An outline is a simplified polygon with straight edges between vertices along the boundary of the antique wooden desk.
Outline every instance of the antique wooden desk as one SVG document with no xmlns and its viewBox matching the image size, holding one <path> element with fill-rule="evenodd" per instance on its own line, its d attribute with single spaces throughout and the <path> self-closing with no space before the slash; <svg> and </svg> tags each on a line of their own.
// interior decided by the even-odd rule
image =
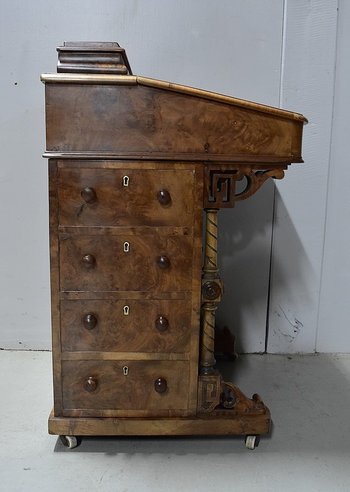
<svg viewBox="0 0 350 492">
<path fill-rule="evenodd" d="M 271 413 L 256 394 L 250 400 L 233 383 L 224 381 L 214 365 L 215 314 L 223 289 L 217 266 L 217 211 L 251 196 L 269 178 L 281 179 L 290 162 L 302 162 L 301 145 L 304 117 L 299 114 L 185 86 L 133 75 L 124 50 L 116 43 L 66 43 L 59 49 L 58 74 L 44 74 L 41 78 L 46 86 L 46 131 L 47 149 L 44 155 L 49 161 L 50 229 L 54 393 L 54 408 L 49 418 L 49 433 L 61 435 L 66 446 L 73 447 L 79 443 L 77 436 L 106 435 L 245 435 L 248 448 L 255 448 L 255 436 L 269 432 Z M 238 193 L 236 185 L 243 179 L 246 187 Z M 202 227 L 206 232 L 202 256 Z M 205 224 L 201 223 L 204 208 Z"/>
</svg>

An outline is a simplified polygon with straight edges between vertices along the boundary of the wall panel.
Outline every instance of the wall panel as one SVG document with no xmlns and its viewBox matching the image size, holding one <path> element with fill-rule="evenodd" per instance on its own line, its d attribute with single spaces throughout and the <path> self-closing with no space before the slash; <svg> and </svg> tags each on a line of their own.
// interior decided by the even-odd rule
<svg viewBox="0 0 350 492">
<path fill-rule="evenodd" d="M 309 124 L 305 127 L 303 153 L 305 164 L 295 165 L 287 172 L 286 179 L 277 184 L 273 238 L 271 287 L 270 296 L 268 351 L 280 353 L 313 352 L 316 347 L 316 341 L 323 247 L 332 121 L 337 19 L 337 1 L 306 0 L 286 1 L 285 22 L 281 85 L 281 107 L 302 112 L 309 120 Z"/>
<path fill-rule="evenodd" d="M 350 331 L 349 327 L 350 307 L 350 256 L 349 251 L 350 237 L 350 195 L 349 191 L 350 173 L 348 141 L 350 130 L 349 114 L 350 106 L 350 60 L 349 56 L 350 36 L 349 26 L 350 20 L 350 2 L 343 0 L 339 1 L 339 15 L 334 111 L 328 192 L 325 244 L 323 263 L 323 271 L 321 287 L 320 306 L 318 333 L 316 349 L 320 352 L 350 352 Z"/>
<path fill-rule="evenodd" d="M 1 315 L 0 348 L 50 348 L 50 334 L 46 163 L 41 157 L 44 146 L 44 87 L 39 81 L 40 72 L 56 71 L 56 47 L 66 40 L 116 40 L 126 48 L 135 73 L 196 86 L 269 104 L 278 105 L 282 32 L 283 2 L 279 0 L 223 0 L 217 3 L 211 0 L 179 1 L 167 0 L 59 0 L 36 0 L 32 2 L 17 0 L 2 0 L 0 4 L 0 52 L 2 109 L 0 115 L 0 130 L 2 161 L 0 172 L 0 216 L 2 240 L 0 262 L 0 309 Z M 221 214 L 220 221 L 225 231 L 220 237 L 221 262 L 225 267 L 226 296 L 220 311 L 220 320 L 238 333 L 242 351 L 261 351 L 264 346 L 270 247 L 273 189 L 268 184 L 251 200 Z"/>
</svg>

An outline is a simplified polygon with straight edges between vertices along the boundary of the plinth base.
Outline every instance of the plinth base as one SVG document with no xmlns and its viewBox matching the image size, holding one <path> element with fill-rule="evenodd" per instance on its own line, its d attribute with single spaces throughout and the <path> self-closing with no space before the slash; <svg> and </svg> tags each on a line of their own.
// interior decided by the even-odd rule
<svg viewBox="0 0 350 492">
<path fill-rule="evenodd" d="M 270 411 L 266 407 L 266 413 L 259 415 L 232 415 L 226 410 L 215 410 L 213 414 L 206 414 L 193 417 L 177 418 L 116 418 L 60 417 L 50 414 L 48 425 L 50 434 L 74 436 L 161 436 L 214 435 L 218 436 L 231 435 L 260 435 L 269 433 L 271 422 Z"/>
</svg>

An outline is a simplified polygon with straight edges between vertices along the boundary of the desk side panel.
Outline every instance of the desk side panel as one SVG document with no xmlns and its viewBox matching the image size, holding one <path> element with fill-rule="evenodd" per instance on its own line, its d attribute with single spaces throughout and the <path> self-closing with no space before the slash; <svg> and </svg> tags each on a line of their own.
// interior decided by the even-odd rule
<svg viewBox="0 0 350 492">
<path fill-rule="evenodd" d="M 120 156 L 142 157 L 146 154 L 154 158 L 158 155 L 165 155 L 169 158 L 184 157 L 194 161 L 199 155 L 204 160 L 217 159 L 243 161 L 250 158 L 258 162 L 299 162 L 301 158 L 301 137 L 303 122 L 202 98 L 173 92 L 151 87 L 112 85 L 92 85 L 46 83 L 47 152 L 108 152 Z"/>
</svg>

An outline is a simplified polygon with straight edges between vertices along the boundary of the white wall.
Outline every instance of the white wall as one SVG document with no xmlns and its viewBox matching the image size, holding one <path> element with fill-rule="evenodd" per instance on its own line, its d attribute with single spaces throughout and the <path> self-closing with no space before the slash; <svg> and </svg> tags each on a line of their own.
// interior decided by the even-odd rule
<svg viewBox="0 0 350 492">
<path fill-rule="evenodd" d="M 269 352 L 313 352 L 316 348 L 317 322 L 318 318 L 320 283 L 323 253 L 324 231 L 332 121 L 337 22 L 337 0 L 317 1 L 287 0 L 285 9 L 283 70 L 281 80 L 281 105 L 286 108 L 298 110 L 304 113 L 310 121 L 304 130 L 303 158 L 306 164 L 292 166 L 285 179 L 277 184 L 272 259 L 271 296 L 269 315 L 269 335 L 268 348 Z"/>
<path fill-rule="evenodd" d="M 293 166 L 279 185 L 276 197 L 274 183 L 268 183 L 253 197 L 235 208 L 220 212 L 220 247 L 225 285 L 225 297 L 218 314 L 219 323 L 228 325 L 239 339 L 239 348 L 247 352 L 264 350 L 269 297 L 271 239 L 274 198 L 276 203 L 271 284 L 269 351 L 311 351 L 315 350 L 326 208 L 328 165 L 332 115 L 333 86 L 337 21 L 336 0 L 313 1 L 303 0 L 223 0 L 216 2 L 209 0 L 75 0 L 23 2 L 19 0 L 2 0 L 0 4 L 0 92 L 2 99 L 0 118 L 1 159 L 0 174 L 0 216 L 2 236 L 0 262 L 0 348 L 48 348 L 50 344 L 49 288 L 48 277 L 47 182 L 46 163 L 41 157 L 44 147 L 44 88 L 39 81 L 39 73 L 56 71 L 56 47 L 66 40 L 115 40 L 126 48 L 134 73 L 191 85 L 269 104 L 283 106 L 303 113 L 311 120 L 305 132 L 304 153 L 306 164 Z M 319 338 L 322 351 L 344 349 L 342 328 L 332 346 L 326 336 Z M 290 323 L 285 319 L 302 321 L 303 329 L 290 341 Z M 327 218 L 327 230 L 335 234 L 334 210 Z M 332 314 L 331 306 L 323 302 L 322 321 Z M 333 247 L 330 241 L 325 251 L 325 265 L 329 263 Z M 324 265 L 323 282 L 334 282 Z M 345 307 L 339 319 L 346 319 Z M 329 296 L 323 284 L 323 297 Z"/>
<path fill-rule="evenodd" d="M 350 249 L 349 245 L 350 199 L 349 187 L 350 179 L 350 167 L 348 142 L 350 131 L 349 111 L 350 107 L 350 59 L 349 55 L 350 39 L 350 1 L 343 0 L 339 1 L 339 14 L 335 88 L 335 98 L 328 191 L 326 225 L 320 303 L 317 345 L 317 351 L 333 351 L 350 352 L 350 331 L 349 327 L 350 309 Z"/>
</svg>

